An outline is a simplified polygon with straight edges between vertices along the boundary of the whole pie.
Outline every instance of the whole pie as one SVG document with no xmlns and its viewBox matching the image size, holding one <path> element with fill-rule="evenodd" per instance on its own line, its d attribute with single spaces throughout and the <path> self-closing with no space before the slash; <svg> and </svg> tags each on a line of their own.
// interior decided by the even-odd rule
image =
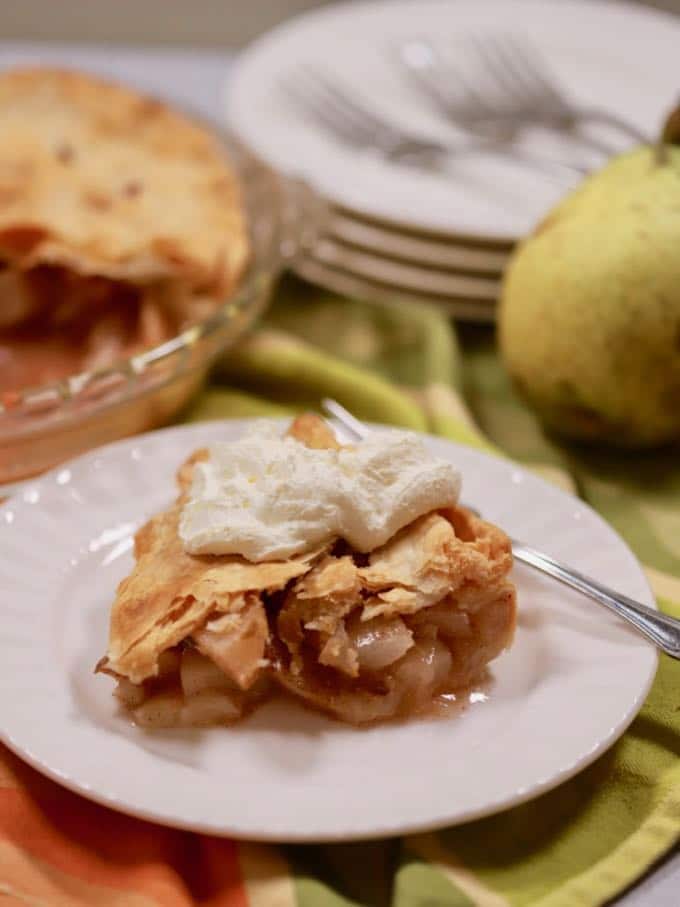
<svg viewBox="0 0 680 907">
<path fill-rule="evenodd" d="M 220 140 L 204 126 L 155 99 L 83 73 L 47 68 L 8 70 L 0 74 L 0 392 L 41 384 L 76 372 L 112 365 L 116 360 L 162 342 L 215 310 L 236 286 L 249 254 L 248 235 L 236 178 Z"/>
<path fill-rule="evenodd" d="M 97 667 L 117 679 L 117 695 L 139 724 L 153 726 L 192 726 L 235 722 L 260 702 L 281 691 L 310 706 L 355 725 L 431 712 L 485 679 L 487 665 L 512 642 L 516 615 L 515 589 L 508 577 L 512 564 L 511 544 L 503 531 L 460 506 L 431 510 L 415 519 L 374 550 L 358 552 L 341 536 L 286 559 L 252 562 L 237 554 L 195 555 L 187 553 L 179 532 L 182 511 L 189 497 L 195 466 L 210 455 L 199 449 L 178 469 L 179 498 L 171 508 L 153 517 L 135 536 L 135 568 L 119 586 L 111 615 L 108 651 Z M 287 432 L 299 443 L 319 450 L 339 447 L 334 434 L 320 418 L 308 414 L 295 420 Z"/>
</svg>

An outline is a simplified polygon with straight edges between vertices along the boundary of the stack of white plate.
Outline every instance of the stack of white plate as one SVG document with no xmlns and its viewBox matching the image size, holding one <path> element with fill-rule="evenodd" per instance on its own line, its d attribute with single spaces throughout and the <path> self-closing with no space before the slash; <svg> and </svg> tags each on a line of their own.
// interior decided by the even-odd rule
<svg viewBox="0 0 680 907">
<path fill-rule="evenodd" d="M 341 4 L 296 18 L 259 39 L 242 56 L 226 87 L 229 124 L 260 157 L 284 173 L 306 180 L 331 205 L 332 217 L 324 236 L 296 268 L 307 278 L 337 291 L 381 302 L 403 298 L 436 301 L 457 317 L 492 321 L 504 268 L 514 246 L 580 177 L 566 169 L 542 170 L 488 153 L 450 159 L 443 168 L 427 170 L 390 162 L 374 152 L 349 147 L 302 110 L 290 96 L 290 84 L 321 72 L 363 103 L 411 132 L 449 143 L 460 139 L 460 131 L 430 107 L 396 62 L 396 48 L 406 40 L 424 38 L 453 53 L 471 36 L 502 33 L 523 34 L 535 45 L 571 98 L 619 114 L 652 138 L 678 95 L 677 69 L 680 23 L 667 15 L 627 4 L 577 0 L 546 3 L 542 0 L 383 0 L 379 2 Z M 536 129 L 523 135 L 520 146 L 550 160 L 584 162 L 585 149 L 572 139 Z M 583 128 L 584 134 L 605 139 L 623 151 L 631 144 L 625 137 L 592 124 Z"/>
</svg>

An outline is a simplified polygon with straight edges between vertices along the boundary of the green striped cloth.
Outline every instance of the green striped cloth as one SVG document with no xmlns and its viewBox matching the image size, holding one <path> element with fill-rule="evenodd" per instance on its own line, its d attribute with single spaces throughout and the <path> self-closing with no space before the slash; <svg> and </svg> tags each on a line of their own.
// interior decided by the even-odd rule
<svg viewBox="0 0 680 907">
<path fill-rule="evenodd" d="M 676 452 L 628 455 L 569 447 L 546 439 L 530 411 L 515 396 L 495 352 L 492 331 L 479 328 L 454 329 L 440 313 L 423 307 L 374 307 L 335 297 L 290 279 L 283 284 L 267 317 L 238 350 L 229 352 L 217 368 L 213 382 L 188 412 L 189 420 L 289 413 L 317 406 L 322 395 L 334 396 L 360 417 L 432 432 L 464 443 L 504 452 L 547 478 L 579 494 L 609 520 L 642 560 L 662 608 L 680 616 L 680 469 Z M 350 904 L 403 907 L 506 907 L 513 904 L 539 907 L 584 907 L 603 903 L 630 885 L 680 837 L 680 665 L 662 656 L 657 679 L 642 712 L 622 739 L 594 765 L 554 791 L 500 815 L 441 832 L 367 844 L 281 847 L 239 845 L 244 885 L 254 906 L 339 907 Z"/>
</svg>

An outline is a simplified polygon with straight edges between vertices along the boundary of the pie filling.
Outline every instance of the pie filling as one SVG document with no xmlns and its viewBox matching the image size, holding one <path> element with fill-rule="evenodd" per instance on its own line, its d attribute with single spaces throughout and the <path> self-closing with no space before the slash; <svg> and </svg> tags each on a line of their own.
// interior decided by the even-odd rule
<svg viewBox="0 0 680 907">
<path fill-rule="evenodd" d="M 515 590 L 506 577 L 512 560 L 504 533 L 460 507 L 426 515 L 404 529 L 379 550 L 368 555 L 355 554 L 340 541 L 310 564 L 309 570 L 276 590 L 241 594 L 233 611 L 212 610 L 196 629 L 160 656 L 157 675 L 137 682 L 119 676 L 116 694 L 140 725 L 152 727 L 227 724 L 238 720 L 260 702 L 282 690 L 313 707 L 354 725 L 431 712 L 438 703 L 483 681 L 488 663 L 511 643 L 515 622 Z M 100 669 L 116 674 L 107 663 Z"/>
<path fill-rule="evenodd" d="M 170 509 L 153 517 L 135 536 L 135 569 L 120 584 L 112 610 L 108 653 L 96 668 L 118 679 L 117 696 L 138 724 L 149 727 L 196 726 L 234 723 L 260 702 L 281 692 L 343 721 L 357 725 L 426 713 L 485 679 L 488 663 L 512 642 L 516 613 L 515 588 L 507 578 L 512 565 L 511 544 L 504 532 L 458 505 L 422 513 L 369 553 L 361 553 L 337 536 L 284 560 L 253 562 L 238 554 L 189 554 L 181 539 L 180 527 L 183 510 L 196 488 L 195 480 L 211 452 L 199 449 L 178 469 L 179 499 Z M 338 446 L 328 427 L 318 417 L 307 415 L 296 418 L 287 434 L 309 448 L 314 444 L 321 450 Z"/>
<path fill-rule="evenodd" d="M 162 343 L 190 325 L 208 316 L 217 306 L 215 299 L 188 292 L 176 282 L 160 281 L 143 287 L 94 275 L 83 275 L 59 266 L 41 265 L 25 270 L 0 265 L 0 391 L 18 390 L 61 379 L 80 372 L 109 367 L 117 361 Z"/>
</svg>

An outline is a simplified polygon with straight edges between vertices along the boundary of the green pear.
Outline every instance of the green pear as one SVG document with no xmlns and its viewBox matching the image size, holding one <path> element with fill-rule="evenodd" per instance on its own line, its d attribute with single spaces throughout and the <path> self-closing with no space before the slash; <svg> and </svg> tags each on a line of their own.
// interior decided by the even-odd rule
<svg viewBox="0 0 680 907">
<path fill-rule="evenodd" d="M 569 437 L 632 447 L 652 446 L 680 438 L 680 148 L 665 143 L 656 148 L 640 148 L 612 160 L 562 201 L 518 248 L 505 277 L 499 316 L 500 347 L 505 364 L 523 395 L 534 406 L 549 429 Z M 667 126 L 664 141 L 670 140 Z"/>
</svg>

